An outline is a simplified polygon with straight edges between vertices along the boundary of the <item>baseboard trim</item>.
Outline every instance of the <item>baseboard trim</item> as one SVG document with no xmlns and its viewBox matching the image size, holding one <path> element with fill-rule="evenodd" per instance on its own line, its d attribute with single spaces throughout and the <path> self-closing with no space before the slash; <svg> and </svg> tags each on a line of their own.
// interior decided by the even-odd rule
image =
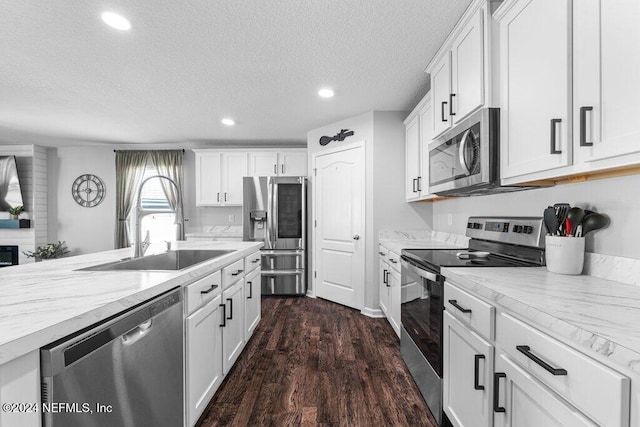
<svg viewBox="0 0 640 427">
<path fill-rule="evenodd" d="M 306 297 L 315 298 L 316 298 L 316 296 L 314 292 L 312 291 L 314 290 L 307 290 L 306 295 Z"/>
<path fill-rule="evenodd" d="M 369 317 L 376 318 L 382 318 L 386 317 L 384 313 L 380 308 L 374 309 L 367 307 L 366 307 L 361 310 L 361 314 L 362 314 Z"/>
</svg>

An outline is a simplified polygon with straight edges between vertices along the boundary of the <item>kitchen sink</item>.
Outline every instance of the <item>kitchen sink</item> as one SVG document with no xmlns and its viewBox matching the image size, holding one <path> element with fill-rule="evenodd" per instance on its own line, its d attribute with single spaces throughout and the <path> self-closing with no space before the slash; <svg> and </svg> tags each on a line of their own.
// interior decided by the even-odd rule
<svg viewBox="0 0 640 427">
<path fill-rule="evenodd" d="M 182 250 L 170 251 L 154 255 L 150 255 L 138 258 L 127 258 L 114 262 L 78 269 L 78 271 L 106 271 L 123 270 L 146 271 L 175 271 L 184 269 L 203 262 L 217 258 L 232 252 L 232 250 L 190 250 L 184 249 Z"/>
</svg>

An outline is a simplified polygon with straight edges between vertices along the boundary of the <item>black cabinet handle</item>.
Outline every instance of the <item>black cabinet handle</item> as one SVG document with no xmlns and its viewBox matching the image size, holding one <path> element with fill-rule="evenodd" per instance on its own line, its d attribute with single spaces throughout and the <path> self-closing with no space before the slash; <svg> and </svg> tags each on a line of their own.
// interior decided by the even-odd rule
<svg viewBox="0 0 640 427">
<path fill-rule="evenodd" d="M 277 173 L 277 166 L 278 165 L 274 164 L 274 175 L 278 174 Z"/>
<path fill-rule="evenodd" d="M 485 390 L 484 386 L 479 384 L 479 362 L 481 359 L 485 359 L 485 356 L 481 354 L 476 354 L 474 357 L 474 389 L 477 390 Z"/>
<path fill-rule="evenodd" d="M 526 345 L 519 345 L 515 348 L 523 354 L 528 358 L 543 368 L 547 371 L 556 376 L 563 375 L 567 375 L 567 370 L 560 368 L 555 368 L 550 365 L 546 362 L 537 356 L 532 353 L 530 347 Z"/>
<path fill-rule="evenodd" d="M 456 300 L 450 299 L 452 300 L 448 300 L 449 303 L 459 310 L 464 313 L 471 313 L 472 311 L 471 309 L 467 309 L 459 305 Z"/>
<path fill-rule="evenodd" d="M 248 299 L 252 299 L 252 283 L 253 282 L 249 281 L 247 283 L 249 286 L 249 294 Z"/>
<path fill-rule="evenodd" d="M 387 255 L 383 252 L 380 252 L 379 250 L 379 255 L 383 256 Z"/>
<path fill-rule="evenodd" d="M 587 106 L 580 108 L 580 146 L 582 147 L 593 146 L 593 142 L 586 142 L 586 115 L 587 111 L 592 111 L 594 107 Z"/>
<path fill-rule="evenodd" d="M 243 270 L 237 270 L 236 272 L 231 274 L 232 276 L 236 276 L 243 272 Z"/>
<path fill-rule="evenodd" d="M 218 191 L 217 196 L 217 202 L 220 202 L 220 194 Z"/>
<path fill-rule="evenodd" d="M 227 298 L 227 302 L 228 301 L 230 302 L 229 317 L 227 317 L 228 320 L 232 320 L 233 310 L 233 299 L 231 298 Z"/>
<path fill-rule="evenodd" d="M 421 176 L 417 177 L 417 192 L 420 192 L 421 190 Z"/>
<path fill-rule="evenodd" d="M 445 119 L 445 107 L 447 104 L 446 100 L 441 103 L 441 117 L 443 122 L 447 122 L 449 120 Z"/>
<path fill-rule="evenodd" d="M 218 305 L 222 308 L 222 324 L 219 326 L 222 327 L 226 327 L 226 306 L 227 305 L 223 304 Z"/>
<path fill-rule="evenodd" d="M 416 193 L 417 192 L 416 188 L 417 180 L 415 177 L 413 180 L 412 178 L 412 189 L 413 193 Z"/>
<path fill-rule="evenodd" d="M 390 287 L 389 280 L 390 271 L 386 271 L 386 279 L 387 287 Z"/>
<path fill-rule="evenodd" d="M 225 191 L 224 196 L 224 200 L 226 203 L 227 199 L 227 194 Z"/>
<path fill-rule="evenodd" d="M 260 259 L 257 259 L 250 261 L 255 264 L 256 263 L 260 262 Z"/>
<path fill-rule="evenodd" d="M 281 170 L 284 175 L 285 171 L 285 166 L 286 165 L 282 164 L 281 169 Z"/>
<path fill-rule="evenodd" d="M 386 284 L 388 283 L 387 276 L 388 271 L 385 268 L 383 271 L 383 283 Z"/>
<path fill-rule="evenodd" d="M 556 128 L 558 123 L 561 123 L 561 119 L 551 119 L 550 136 L 550 154 L 561 154 L 563 150 L 557 150 L 556 147 Z"/>
<path fill-rule="evenodd" d="M 217 288 L 218 288 L 218 285 L 211 285 L 211 287 L 206 290 L 200 291 L 201 294 L 208 294 Z"/>
<path fill-rule="evenodd" d="M 390 259 L 391 264 L 392 263 L 397 264 L 398 261 L 394 259 Z"/>
<path fill-rule="evenodd" d="M 506 408 L 499 406 L 499 382 L 500 378 L 506 378 L 506 373 L 495 372 L 494 375 L 494 379 L 493 402 L 493 410 L 498 413 L 502 412 L 502 413 L 506 412 Z"/>
<path fill-rule="evenodd" d="M 454 94 L 450 94 L 449 110 L 449 114 L 450 116 L 454 116 L 455 114 L 453 111 L 453 97 L 457 96 Z"/>
</svg>

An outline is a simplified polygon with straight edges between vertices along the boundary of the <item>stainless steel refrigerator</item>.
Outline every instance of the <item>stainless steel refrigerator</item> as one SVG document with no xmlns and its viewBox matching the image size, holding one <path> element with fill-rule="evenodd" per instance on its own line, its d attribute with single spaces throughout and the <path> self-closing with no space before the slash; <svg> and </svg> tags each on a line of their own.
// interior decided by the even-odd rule
<svg viewBox="0 0 640 427">
<path fill-rule="evenodd" d="M 261 251 L 262 282 L 261 289 L 263 295 L 306 295 L 306 177 L 245 177 L 243 183 L 243 241 L 263 241 L 264 245 Z"/>
</svg>

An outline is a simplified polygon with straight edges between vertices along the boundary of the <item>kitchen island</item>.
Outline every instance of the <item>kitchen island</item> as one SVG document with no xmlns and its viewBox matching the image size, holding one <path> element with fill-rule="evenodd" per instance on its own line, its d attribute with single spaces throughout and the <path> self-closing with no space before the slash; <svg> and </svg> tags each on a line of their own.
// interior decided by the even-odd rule
<svg viewBox="0 0 640 427">
<path fill-rule="evenodd" d="M 229 265 L 240 263 L 248 256 L 257 252 L 262 244 L 250 242 L 178 242 L 173 249 L 228 250 L 232 252 L 179 271 L 78 271 L 84 268 L 120 260 L 132 256 L 132 249 L 121 249 L 0 269 L 0 403 L 27 403 L 39 397 L 39 349 L 52 342 L 109 318 L 171 289 L 188 285 Z M 21 425 L 39 425 L 39 417 L 35 414 L 23 414 L 26 418 L 20 420 Z M 8 425 L 8 413 L 0 413 L 0 426 Z M 156 248 L 152 246 L 146 255 L 162 252 L 164 248 Z"/>
</svg>

